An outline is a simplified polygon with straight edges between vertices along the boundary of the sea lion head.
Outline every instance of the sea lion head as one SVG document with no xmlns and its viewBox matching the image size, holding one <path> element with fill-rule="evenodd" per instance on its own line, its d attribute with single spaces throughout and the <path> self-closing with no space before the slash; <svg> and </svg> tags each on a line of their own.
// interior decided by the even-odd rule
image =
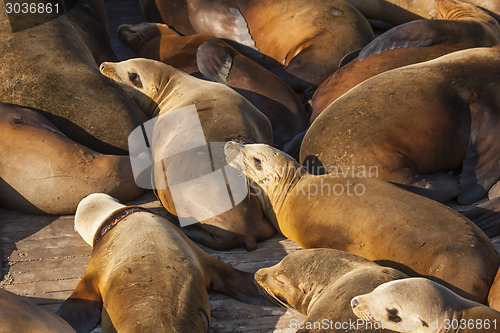
<svg viewBox="0 0 500 333">
<path fill-rule="evenodd" d="M 117 31 L 118 35 L 118 39 L 126 46 L 136 53 L 138 53 L 144 44 L 152 39 L 157 37 L 161 37 L 161 32 L 160 28 L 164 26 L 168 28 L 166 25 L 158 23 L 148 23 L 144 22 L 144 23 L 134 25 L 130 24 L 124 24 L 119 26 Z"/>
<path fill-rule="evenodd" d="M 437 323 L 442 326 L 444 318 L 451 318 L 454 311 L 452 308 L 456 300 L 462 298 L 438 283 L 424 278 L 408 278 L 385 283 L 377 287 L 370 293 L 354 297 L 351 301 L 351 306 L 356 316 L 366 321 L 382 324 L 384 328 L 399 332 L 410 332 L 417 333 L 424 332 L 437 331 L 435 327 L 430 326 Z"/>
<path fill-rule="evenodd" d="M 116 82 L 125 92 L 129 96 L 134 100 L 139 107 L 143 109 L 148 116 L 152 116 L 159 111 L 158 105 L 162 99 L 159 93 L 165 85 L 169 78 L 169 71 L 173 68 L 163 63 L 149 59 L 139 58 L 135 58 L 128 60 L 114 63 L 110 62 L 105 62 L 101 64 L 100 69 L 101 73 L 105 76 Z"/>
<path fill-rule="evenodd" d="M 75 216 L 75 229 L 80 235 L 89 245 L 93 246 L 93 242 L 95 234 L 101 225 L 106 219 L 110 215 L 116 210 L 127 206 L 119 203 L 115 198 L 103 193 L 95 193 L 89 195 L 80 201 L 77 207 L 77 210 Z"/>
<path fill-rule="evenodd" d="M 265 192 L 269 194 L 268 190 L 285 179 L 291 173 L 295 174 L 296 171 L 302 167 L 289 155 L 275 148 L 265 144 L 248 144 L 244 145 L 232 141 L 227 143 L 224 148 L 227 162 L 233 167 L 242 171 L 253 181 L 262 188 Z"/>
<path fill-rule="evenodd" d="M 477 7 L 472 4 L 462 1 L 454 0 L 436 0 L 435 5 L 443 19 L 448 20 L 471 20 L 471 19 L 498 24 L 494 18 L 487 13 L 481 9 Z"/>
</svg>

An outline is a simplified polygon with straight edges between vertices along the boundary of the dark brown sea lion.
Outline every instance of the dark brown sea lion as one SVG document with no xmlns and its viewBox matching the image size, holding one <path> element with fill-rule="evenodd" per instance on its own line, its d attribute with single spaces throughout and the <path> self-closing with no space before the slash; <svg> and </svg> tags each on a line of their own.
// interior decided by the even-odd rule
<svg viewBox="0 0 500 333">
<path fill-rule="evenodd" d="M 99 73 L 97 64 L 112 57 L 102 0 L 80 0 L 65 14 L 38 26 L 13 33 L 4 29 L 0 29 L 0 64 L 0 101 L 24 106 L 38 111 L 71 139 L 101 153 L 124 154 L 127 150 L 127 141 L 129 133 L 147 119 L 141 110 L 110 81 Z"/>
<path fill-rule="evenodd" d="M 65 214 L 73 214 L 80 200 L 93 192 L 105 192 L 125 201 L 131 200 L 143 192 L 135 183 L 129 159 L 129 156 L 104 155 L 96 152 L 71 140 L 37 112 L 8 104 L 0 103 L 0 130 L 2 134 L 0 153 L 5 157 L 0 162 L 0 202 L 3 207 L 30 213 Z"/>
<path fill-rule="evenodd" d="M 277 265 L 259 270 L 255 273 L 255 280 L 262 290 L 279 304 L 288 308 L 292 308 L 307 316 L 305 322 L 291 321 L 290 326 L 300 332 L 356 332 L 360 333 L 391 332 L 386 330 L 377 330 L 365 329 L 363 321 L 358 319 L 349 309 L 351 298 L 362 293 L 369 292 L 381 284 L 397 279 L 407 278 L 408 276 L 394 269 L 381 266 L 367 259 L 348 253 L 332 249 L 311 249 L 294 252 L 288 255 Z"/>
<path fill-rule="evenodd" d="M 223 262 L 208 255 L 179 231 L 179 229 L 167 220 L 140 207 L 122 205 L 108 195 L 97 193 L 87 197 L 79 204 L 75 218 L 75 228 L 86 242 L 94 248 L 86 273 L 72 294 L 62 305 L 58 313 L 79 332 L 88 332 L 101 320 L 104 332 L 208 332 L 210 316 L 210 310 L 207 289 L 218 291 L 242 301 L 260 304 L 264 302 L 256 288 L 252 274 L 240 271 Z"/>
<path fill-rule="evenodd" d="M 246 180 L 226 164 L 223 148 L 224 143 L 231 140 L 239 140 L 243 142 L 263 142 L 272 144 L 272 130 L 268 119 L 258 110 L 239 94 L 224 85 L 195 78 L 166 64 L 153 60 L 137 58 L 117 63 L 102 63 L 101 72 L 118 83 L 152 118 L 158 116 L 152 133 L 147 133 L 147 141 L 151 143 L 153 159 L 155 186 L 163 206 L 188 224 L 198 221 L 203 224 L 182 228 L 190 237 L 203 244 L 216 249 L 227 249 L 242 244 L 249 250 L 256 248 L 256 240 L 270 238 L 275 231 L 263 216 L 257 198 L 247 190 L 236 194 L 232 190 L 228 175 L 235 176 L 235 183 Z M 142 131 L 139 129 L 142 140 Z"/>
<path fill-rule="evenodd" d="M 268 117 L 273 128 L 274 143 L 277 147 L 281 148 L 306 128 L 307 120 L 306 112 L 300 100 L 293 90 L 269 71 L 248 58 L 221 40 L 206 34 L 182 36 L 164 24 L 147 23 L 138 25 L 123 25 L 119 27 L 118 34 L 121 41 L 141 57 L 162 61 L 187 73 L 200 77 L 199 71 L 207 78 L 227 85 L 234 89 Z"/>
<path fill-rule="evenodd" d="M 452 53 L 433 60 L 396 69 L 377 75 L 356 86 L 327 107 L 309 128 L 301 147 L 300 162 L 314 172 L 334 172 L 360 166 L 377 168 L 379 177 L 402 185 L 411 190 L 443 202 L 449 201 L 458 195 L 459 204 L 469 204 L 481 199 L 500 178 L 499 158 L 500 146 L 496 144 L 500 126 L 500 47 L 470 49 Z"/>
<path fill-rule="evenodd" d="M 373 39 L 373 33 L 368 22 L 356 8 L 342 0 L 317 0 L 313 1 L 299 0 L 262 1 L 228 0 L 207 1 L 201 0 L 187 0 L 189 16 L 192 25 L 198 33 L 209 33 L 217 37 L 230 39 L 257 50 L 284 65 L 287 72 L 296 77 L 307 85 L 316 87 L 338 68 L 340 61 L 344 55 L 365 45 Z"/>
<path fill-rule="evenodd" d="M 0 333 L 25 332 L 50 333 L 68 333 L 75 332 L 69 324 L 59 317 L 54 314 L 40 308 L 31 302 L 19 296 L 1 288 L 0 289 Z"/>
<path fill-rule="evenodd" d="M 353 311 L 358 317 L 382 327 L 388 328 L 397 332 L 414 333 L 439 333 L 443 332 L 458 333 L 474 333 L 497 332 L 500 319 L 500 313 L 489 307 L 463 298 L 441 285 L 430 280 L 422 278 L 410 278 L 392 281 L 382 284 L 370 293 L 353 298 L 351 303 Z"/>
<path fill-rule="evenodd" d="M 500 43 L 500 25 L 494 18 L 482 10 L 470 4 L 453 0 L 438 0 L 436 4 L 444 20 L 420 20 L 397 26 L 380 36 L 363 48 L 358 57 L 334 73 L 318 87 L 312 99 L 312 122 L 330 104 L 344 93 L 363 81 L 380 73 L 396 68 L 433 59 L 449 53 L 468 48 L 494 46 Z"/>
<path fill-rule="evenodd" d="M 443 284 L 464 297 L 484 303 L 498 266 L 500 258 L 487 236 L 473 223 L 454 210 L 435 201 L 404 190 L 380 179 L 359 177 L 359 172 L 343 174 L 311 175 L 292 158 L 276 149 L 262 144 L 245 145 L 229 142 L 224 150 L 229 164 L 242 170 L 260 189 L 259 198 L 265 214 L 282 234 L 305 248 L 325 247 L 346 251 L 399 270 L 411 276 L 424 276 Z M 464 267 L 468 267 L 467 274 L 462 273 Z"/>
</svg>

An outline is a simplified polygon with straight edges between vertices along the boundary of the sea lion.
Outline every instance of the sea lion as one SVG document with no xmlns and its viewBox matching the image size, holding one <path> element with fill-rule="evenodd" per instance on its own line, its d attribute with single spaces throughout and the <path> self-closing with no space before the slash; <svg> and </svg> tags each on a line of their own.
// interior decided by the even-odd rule
<svg viewBox="0 0 500 333">
<path fill-rule="evenodd" d="M 102 63 L 101 72 L 118 83 L 145 111 L 152 118 L 159 115 L 152 134 L 147 138 L 152 146 L 155 185 L 161 202 L 169 212 L 181 218 L 189 219 L 193 218 L 203 224 L 182 228 L 190 237 L 204 245 L 217 249 L 227 249 L 242 244 L 249 250 L 256 248 L 256 240 L 270 238 L 275 231 L 263 216 L 257 199 L 247 191 L 228 197 L 228 189 L 221 171 L 234 175 L 235 170 L 226 165 L 223 147 L 225 142 L 235 139 L 244 142 L 262 142 L 272 144 L 272 128 L 267 118 L 239 94 L 224 85 L 195 78 L 166 64 L 152 60 L 138 58 L 116 63 Z M 217 204 L 227 199 L 229 207 Z M 223 212 L 224 207 L 231 208 Z M 220 182 L 218 176 L 223 177 Z"/>
<path fill-rule="evenodd" d="M 444 284 L 463 296 L 480 302 L 484 302 L 500 261 L 500 257 L 488 238 L 477 226 L 457 212 L 437 202 L 404 190 L 385 181 L 359 174 L 369 170 L 334 174 L 311 175 L 292 158 L 279 150 L 263 144 L 243 145 L 230 142 L 225 145 L 226 157 L 230 165 L 243 171 L 260 189 L 259 197 L 264 213 L 284 236 L 296 242 L 304 248 L 326 247 L 346 251 L 399 270 L 411 276 L 425 276 Z M 468 274 L 463 274 L 463 267 L 470 267 Z"/>
<path fill-rule="evenodd" d="M 490 290 L 488 297 L 488 303 L 490 307 L 498 311 L 500 311 L 500 269 L 497 273 L 493 283 Z"/>
<path fill-rule="evenodd" d="M 315 332 L 329 332 L 333 330 L 345 332 L 381 332 L 375 330 L 364 329 L 363 324 L 349 309 L 351 299 L 360 293 L 371 291 L 380 284 L 397 279 L 407 278 L 407 275 L 391 268 L 383 267 L 362 257 L 332 249 L 310 249 L 295 252 L 287 255 L 281 262 L 274 266 L 258 270 L 255 274 L 255 280 L 262 291 L 277 303 L 288 308 L 292 308 L 307 316 L 305 322 L 291 322 L 289 327 L 300 329 L 296 332 L 311 332 L 313 327 Z"/>
<path fill-rule="evenodd" d="M 68 333 L 75 332 L 69 324 L 59 317 L 54 314 L 44 310 L 27 300 L 0 287 L 0 319 L 1 323 L 0 330 L 1 333 L 24 332 L 51 333 Z"/>
<path fill-rule="evenodd" d="M 105 192 L 126 201 L 131 200 L 143 192 L 135 183 L 128 156 L 104 155 L 96 152 L 69 139 L 58 129 L 37 112 L 12 105 L 0 103 L 0 130 L 2 137 L 0 152 L 5 158 L 0 161 L 0 202 L 3 207 L 29 213 L 66 214 L 73 214 L 80 200 L 94 192 Z"/>
<path fill-rule="evenodd" d="M 409 278 L 384 283 L 368 294 L 361 295 L 353 298 L 351 304 L 353 312 L 360 318 L 376 324 L 380 327 L 388 328 L 398 332 L 422 333 L 427 332 L 451 332 L 455 333 L 486 332 L 498 332 L 498 321 L 500 321 L 500 313 L 489 307 L 466 299 L 461 297 L 442 285 L 424 278 Z"/>
<path fill-rule="evenodd" d="M 253 274 L 240 271 L 207 254 L 180 232 L 178 228 L 167 220 L 140 207 L 122 205 L 108 195 L 97 193 L 87 197 L 80 202 L 75 217 L 75 228 L 86 242 L 94 247 L 86 273 L 72 294 L 60 307 L 57 313 L 79 332 L 92 330 L 101 318 L 103 332 L 208 332 L 210 316 L 210 310 L 207 289 L 217 291 L 242 301 L 258 304 L 264 304 L 254 283 Z"/>
<path fill-rule="evenodd" d="M 128 136 L 132 130 L 148 119 L 142 111 L 108 79 L 99 74 L 97 63 L 114 59 L 111 49 L 102 0 L 80 0 L 65 14 L 38 26 L 13 33 L 7 31 L 0 34 L 0 64 L 0 102 L 10 103 L 34 109 L 38 111 L 71 139 L 101 153 L 114 154 L 126 154 Z M 27 21 L 31 15 L 26 15 Z"/>
<path fill-rule="evenodd" d="M 457 196 L 459 204 L 469 204 L 481 199 L 500 178 L 499 160 L 500 146 L 495 144 L 500 127 L 500 77 L 496 69 L 500 67 L 500 47 L 469 49 L 452 53 L 433 60 L 403 67 L 382 73 L 363 82 L 344 94 L 326 108 L 308 130 L 301 145 L 300 162 L 314 172 L 334 172 L 360 166 L 378 168 L 378 177 L 400 184 L 410 190 L 443 202 L 451 200 Z"/>
<path fill-rule="evenodd" d="M 421 20 L 408 23 L 395 27 L 378 37 L 363 48 L 358 57 L 334 73 L 318 87 L 311 101 L 312 107 L 311 123 L 330 104 L 344 93 L 369 78 L 386 71 L 400 67 L 433 59 L 449 53 L 468 48 L 495 46 L 500 43 L 500 25 L 493 17 L 482 10 L 468 3 L 454 0 L 437 0 L 436 5 L 439 10 L 443 20 Z"/>
<path fill-rule="evenodd" d="M 147 23 L 138 25 L 123 25 L 119 27 L 118 32 L 119 39 L 141 57 L 161 61 L 194 76 L 203 77 L 225 84 L 234 89 L 268 117 L 272 125 L 274 142 L 277 148 L 281 148 L 306 128 L 308 122 L 306 112 L 299 98 L 291 88 L 269 71 L 248 58 L 220 39 L 204 34 L 182 36 L 164 24 Z"/>
<path fill-rule="evenodd" d="M 217 37 L 233 40 L 273 58 L 286 67 L 286 72 L 298 78 L 301 83 L 296 83 L 295 90 L 315 88 L 332 73 L 336 70 L 343 56 L 352 51 L 361 48 L 373 39 L 373 33 L 368 22 L 356 8 L 342 0 L 288 1 L 249 1 L 239 0 L 229 1 L 221 0 L 215 1 L 187 0 L 190 21 L 197 33 L 209 33 Z"/>
</svg>

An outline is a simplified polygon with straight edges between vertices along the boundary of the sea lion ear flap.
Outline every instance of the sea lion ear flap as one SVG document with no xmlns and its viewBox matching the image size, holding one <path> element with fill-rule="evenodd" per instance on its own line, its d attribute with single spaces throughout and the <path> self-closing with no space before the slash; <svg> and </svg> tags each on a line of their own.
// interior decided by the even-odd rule
<svg viewBox="0 0 500 333">
<path fill-rule="evenodd" d="M 419 316 L 419 319 L 423 327 L 425 327 L 429 328 L 429 324 L 421 318 Z"/>
<path fill-rule="evenodd" d="M 86 276 L 84 276 L 75 289 L 72 294 L 61 306 L 57 312 L 57 314 L 65 320 L 78 332 L 88 332 L 95 328 L 101 319 L 102 307 L 102 300 L 100 292 L 91 279 Z"/>
<path fill-rule="evenodd" d="M 196 57 L 197 61 L 197 65 L 201 73 L 210 80 L 225 84 L 227 84 L 228 78 L 233 61 L 232 48 L 222 41 L 215 38 L 205 40 L 198 48 Z"/>
</svg>

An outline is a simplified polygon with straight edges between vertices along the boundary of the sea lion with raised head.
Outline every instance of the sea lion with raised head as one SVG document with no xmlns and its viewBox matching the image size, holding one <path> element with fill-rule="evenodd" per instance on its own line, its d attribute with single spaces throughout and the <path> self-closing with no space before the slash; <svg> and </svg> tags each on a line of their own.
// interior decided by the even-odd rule
<svg viewBox="0 0 500 333">
<path fill-rule="evenodd" d="M 291 157 L 270 146 L 259 144 L 242 145 L 230 141 L 225 147 L 226 157 L 230 165 L 241 170 L 260 188 L 259 198 L 265 214 L 282 234 L 305 248 L 325 247 L 346 251 L 399 270 L 411 276 L 425 276 L 444 284 L 463 296 L 484 303 L 500 261 L 500 258 L 487 236 L 473 223 L 454 210 L 437 202 L 402 189 L 385 181 L 359 174 L 371 171 L 359 169 L 335 174 L 311 175 Z M 468 268 L 468 274 L 463 274 L 463 266 Z"/>
<path fill-rule="evenodd" d="M 122 43 L 132 49 L 138 56 L 160 61 L 177 68 L 189 74 L 222 83 L 234 89 L 268 117 L 273 129 L 273 137 L 276 147 L 281 148 L 306 128 L 308 122 L 306 112 L 296 93 L 287 85 L 268 70 L 248 58 L 220 39 L 204 34 L 182 36 L 164 24 L 145 23 L 137 25 L 123 25 L 119 27 L 118 34 Z"/>
<path fill-rule="evenodd" d="M 147 133 L 152 147 L 155 185 L 161 202 L 168 211 L 180 218 L 193 219 L 203 223 L 182 228 L 190 237 L 204 245 L 218 249 L 227 249 L 243 244 L 248 250 L 256 248 L 256 240 L 269 238 L 274 234 L 274 230 L 264 217 L 255 196 L 250 195 L 248 190 L 237 197 L 229 197 L 225 179 L 221 169 L 230 173 L 232 168 L 226 169 L 223 147 L 224 143 L 231 140 L 239 140 L 243 142 L 260 142 L 272 144 L 272 130 L 268 119 L 244 98 L 230 88 L 221 84 L 195 78 L 166 64 L 157 61 L 139 58 L 116 63 L 102 63 L 101 72 L 118 83 L 145 111 L 151 118 L 159 116 L 152 133 Z M 229 206 L 227 210 L 214 202 L 226 200 Z"/>
<path fill-rule="evenodd" d="M 313 96 L 311 103 L 312 107 L 311 123 L 330 104 L 343 94 L 358 84 L 373 76 L 392 69 L 437 58 L 443 55 L 467 48 L 484 47 L 491 47 L 500 43 L 500 25 L 493 17 L 482 10 L 466 2 L 453 0 L 437 0 L 436 5 L 443 19 L 439 20 L 420 20 L 397 26 L 378 37 L 363 48 L 358 57 L 334 73 L 320 85 Z"/>
<path fill-rule="evenodd" d="M 464 333 L 475 333 L 497 332 L 500 319 L 500 312 L 482 304 L 468 300 L 456 294 L 447 288 L 433 281 L 423 278 L 408 278 L 385 283 L 379 286 L 369 293 L 355 297 L 351 301 L 352 310 L 358 317 L 372 323 L 379 324 L 376 326 L 391 329 L 397 332 L 414 333 L 439 333 L 443 332 Z"/>
<path fill-rule="evenodd" d="M 292 324 L 301 332 L 310 332 L 309 328 L 313 328 L 315 332 L 330 332 L 334 329 L 344 332 L 381 332 L 373 330 L 364 329 L 363 324 L 349 309 L 351 299 L 360 293 L 369 292 L 379 285 L 396 279 L 407 278 L 407 275 L 392 268 L 384 267 L 364 258 L 348 253 L 332 249 L 311 249 L 294 252 L 288 255 L 276 265 L 258 270 L 255 274 L 255 279 L 260 289 L 273 300 L 282 306 L 294 309 L 307 316 L 305 322 Z"/>
<path fill-rule="evenodd" d="M 131 200 L 143 192 L 135 183 L 128 156 L 106 155 L 98 153 L 69 139 L 56 127 L 37 112 L 12 105 L 0 103 L 0 131 L 2 135 L 2 143 L 0 147 L 0 154 L 5 157 L 0 162 L 0 202 L 3 207 L 29 213 L 66 214 L 73 214 L 80 200 L 93 192 L 105 192 L 125 201 Z"/>
<path fill-rule="evenodd" d="M 33 303 L 27 300 L 0 287 L 0 333 L 25 332 L 50 333 L 68 333 L 75 332 L 69 324 L 55 314 L 42 309 Z"/>
<path fill-rule="evenodd" d="M 8 31 L 0 33 L 0 93 L 0 102 L 10 103 L 37 110 L 52 123 L 71 139 L 101 153 L 112 154 L 125 154 L 128 149 L 127 143 L 130 132 L 148 119 L 141 110 L 109 80 L 98 73 L 98 63 L 115 59 L 110 46 L 103 0 L 80 0 L 66 13 L 41 25 L 13 33 Z M 31 15 L 25 14 L 22 19 L 29 20 Z"/>
<path fill-rule="evenodd" d="M 207 254 L 191 241 L 175 226 L 167 220 L 140 207 L 122 205 L 108 195 L 97 193 L 87 197 L 80 202 L 75 217 L 75 228 L 82 237 L 93 249 L 86 274 L 79 283 L 72 294 L 61 306 L 57 313 L 79 332 L 91 330 L 101 320 L 103 332 L 209 332 L 210 310 L 207 289 L 217 291 L 242 301 L 258 304 L 265 303 L 254 283 L 253 274 L 240 271 Z"/>
<path fill-rule="evenodd" d="M 380 178 L 396 183 L 412 191 L 443 202 L 449 201 L 456 197 L 459 204 L 469 204 L 481 199 L 500 178 L 498 136 L 500 132 L 500 77 L 497 70 L 500 66 L 500 46 L 489 48 L 477 48 L 459 51 L 428 61 L 395 69 L 375 76 L 354 87 L 327 107 L 313 123 L 305 135 L 300 151 L 300 162 L 313 173 L 334 172 L 340 169 L 348 170 L 354 166 L 376 167 Z"/>
</svg>

